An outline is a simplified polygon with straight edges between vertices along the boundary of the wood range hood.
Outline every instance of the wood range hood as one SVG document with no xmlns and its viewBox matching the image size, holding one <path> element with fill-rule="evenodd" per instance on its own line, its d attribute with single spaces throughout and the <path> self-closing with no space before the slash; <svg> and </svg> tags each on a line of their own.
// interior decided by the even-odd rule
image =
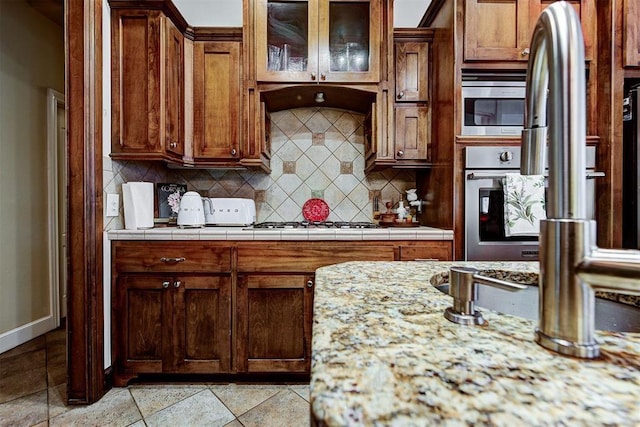
<svg viewBox="0 0 640 427">
<path fill-rule="evenodd" d="M 316 84 L 294 84 L 287 86 L 279 86 L 261 91 L 261 100 L 265 103 L 267 111 L 271 112 L 304 107 L 310 108 L 317 107 L 341 109 L 367 114 L 376 100 L 377 88 L 368 88 L 338 85 Z"/>
</svg>

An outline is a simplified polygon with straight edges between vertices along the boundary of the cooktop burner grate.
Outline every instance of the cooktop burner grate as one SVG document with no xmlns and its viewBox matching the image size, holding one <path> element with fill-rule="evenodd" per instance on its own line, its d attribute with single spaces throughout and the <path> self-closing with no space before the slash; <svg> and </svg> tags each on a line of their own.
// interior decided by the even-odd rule
<svg viewBox="0 0 640 427">
<path fill-rule="evenodd" d="M 371 222 L 357 222 L 335 221 L 311 221 L 303 221 L 271 222 L 263 222 L 255 224 L 253 228 L 257 230 L 266 229 L 326 229 L 330 228 L 351 229 L 367 229 L 378 228 L 379 226 Z"/>
</svg>

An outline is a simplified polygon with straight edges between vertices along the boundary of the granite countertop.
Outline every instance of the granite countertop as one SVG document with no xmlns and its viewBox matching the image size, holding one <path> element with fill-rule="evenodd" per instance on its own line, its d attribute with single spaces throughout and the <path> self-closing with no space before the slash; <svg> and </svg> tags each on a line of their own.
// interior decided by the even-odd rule
<svg viewBox="0 0 640 427">
<path fill-rule="evenodd" d="M 447 321 L 443 316 L 444 309 L 451 305 L 451 298 L 430 285 L 444 282 L 450 265 L 473 265 L 480 269 L 518 271 L 528 275 L 537 272 L 538 264 L 534 262 L 351 262 L 321 268 L 316 271 L 311 378 L 312 415 L 319 425 L 333 426 L 374 425 L 423 426 L 435 424 L 462 425 L 640 425 L 640 333 L 597 332 L 602 358 L 595 360 L 584 360 L 557 355 L 534 343 L 534 321 L 481 309 L 487 322 L 485 326 L 462 326 Z"/>
<path fill-rule="evenodd" d="M 113 240 L 204 240 L 281 241 L 334 241 L 408 240 L 453 240 L 453 231 L 421 226 L 419 227 L 397 228 L 352 229 L 256 229 L 241 227 L 212 227 L 183 229 L 175 227 L 160 227 L 143 230 L 112 230 L 108 232 L 108 239 Z"/>
</svg>

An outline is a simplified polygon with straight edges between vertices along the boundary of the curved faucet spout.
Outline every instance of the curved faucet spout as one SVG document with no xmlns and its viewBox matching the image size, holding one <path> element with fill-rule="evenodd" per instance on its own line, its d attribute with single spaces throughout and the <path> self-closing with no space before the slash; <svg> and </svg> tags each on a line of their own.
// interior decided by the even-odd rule
<svg viewBox="0 0 640 427">
<path fill-rule="evenodd" d="M 586 87 L 584 49 L 584 42 L 579 18 L 571 5 L 564 2 L 557 2 L 542 12 L 536 25 L 531 42 L 531 54 L 528 66 L 526 89 L 527 96 L 525 106 L 525 127 L 522 146 L 523 174 L 542 174 L 544 170 L 545 148 L 547 144 L 547 116 L 549 119 L 549 169 L 558 172 L 550 176 L 547 203 L 547 218 L 586 218 L 586 204 L 584 195 L 586 190 L 585 164 L 586 120 Z"/>
<path fill-rule="evenodd" d="M 599 249 L 596 245 L 596 222 L 586 218 L 585 178 L 586 136 L 586 86 L 583 37 L 579 18 L 571 5 L 561 0 L 552 4 L 542 12 L 534 31 L 527 77 L 525 111 L 525 128 L 522 139 L 522 174 L 542 173 L 547 142 L 547 117 L 549 133 L 548 142 L 549 184 L 547 202 L 547 218 L 540 223 L 540 315 L 535 339 L 540 345 L 563 354 L 587 358 L 598 357 L 599 351 L 595 338 L 595 289 L 640 293 L 640 251 L 612 251 Z"/>
</svg>

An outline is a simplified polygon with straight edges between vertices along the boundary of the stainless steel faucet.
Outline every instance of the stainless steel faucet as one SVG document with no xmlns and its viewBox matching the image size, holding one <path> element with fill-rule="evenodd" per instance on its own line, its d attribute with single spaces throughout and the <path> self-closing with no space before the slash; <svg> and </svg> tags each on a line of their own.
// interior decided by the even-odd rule
<svg viewBox="0 0 640 427">
<path fill-rule="evenodd" d="M 596 245 L 596 222 L 586 218 L 585 188 L 586 124 L 586 91 L 584 45 L 580 21 L 571 5 L 563 1 L 550 4 L 540 15 L 533 34 L 527 74 L 525 112 L 525 129 L 522 135 L 522 162 L 521 169 L 523 174 L 543 174 L 546 143 L 549 147 L 549 184 L 547 202 L 547 218 L 540 223 L 540 274 L 539 278 L 540 304 L 539 323 L 536 332 L 536 342 L 548 349 L 567 355 L 585 358 L 598 358 L 599 349 L 594 337 L 595 290 L 602 290 L 640 295 L 640 251 L 599 249 Z M 549 135 L 547 140 L 547 117 L 549 121 Z M 547 96 L 549 100 L 547 115 Z"/>
</svg>

